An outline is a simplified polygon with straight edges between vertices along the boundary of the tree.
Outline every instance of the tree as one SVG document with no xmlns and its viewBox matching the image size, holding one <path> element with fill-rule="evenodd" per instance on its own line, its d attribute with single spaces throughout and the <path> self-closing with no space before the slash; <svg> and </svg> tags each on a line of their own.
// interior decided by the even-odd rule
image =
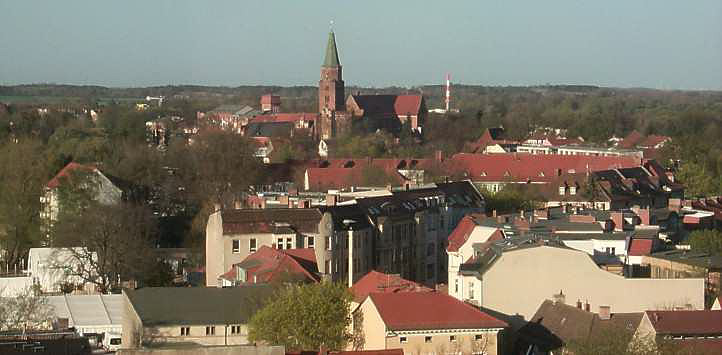
<svg viewBox="0 0 722 355">
<path fill-rule="evenodd" d="M 16 264 L 27 252 L 29 248 L 39 244 L 40 238 L 39 220 L 40 210 L 40 198 L 43 192 L 42 188 L 45 177 L 45 167 L 42 159 L 40 142 L 30 139 L 23 139 L 16 143 L 9 142 L 0 147 L 0 226 L 4 226 L 4 233 L 0 228 L 0 244 L 5 252 L 4 261 L 12 265 Z"/>
<path fill-rule="evenodd" d="M 21 292 L 15 297 L 0 297 L 0 331 L 15 330 L 34 330 L 47 327 L 52 319 L 53 315 L 52 306 L 49 305 L 46 297 L 41 296 L 36 288 L 28 287 Z"/>
<path fill-rule="evenodd" d="M 152 252 L 152 239 L 155 235 L 155 224 L 149 211 L 142 207 L 125 203 L 114 205 L 105 205 L 95 202 L 92 206 L 77 214 L 63 214 L 54 227 L 54 239 L 55 245 L 66 249 L 78 265 L 77 269 L 68 270 L 68 275 L 77 277 L 88 283 L 93 283 L 102 293 L 118 288 L 121 280 L 140 279 L 151 268 L 155 259 Z"/>
<path fill-rule="evenodd" d="M 317 284 L 291 285 L 281 288 L 272 300 L 253 316 L 249 325 L 249 340 L 253 342 L 260 341 L 276 345 L 283 345 L 287 350 L 296 351 L 324 348 L 331 350 L 342 350 L 353 337 L 349 332 L 349 326 L 351 322 L 350 307 L 352 296 L 346 287 L 341 283 L 322 282 Z"/>
<path fill-rule="evenodd" d="M 716 193 L 720 191 L 720 183 L 718 179 L 703 163 L 699 163 L 692 161 L 688 161 L 681 164 L 676 176 L 685 186 L 685 191 L 687 196 L 708 196 Z"/>
<path fill-rule="evenodd" d="M 722 233 L 716 230 L 695 230 L 689 234 L 688 242 L 692 250 L 705 252 L 714 255 L 722 253 Z"/>
</svg>

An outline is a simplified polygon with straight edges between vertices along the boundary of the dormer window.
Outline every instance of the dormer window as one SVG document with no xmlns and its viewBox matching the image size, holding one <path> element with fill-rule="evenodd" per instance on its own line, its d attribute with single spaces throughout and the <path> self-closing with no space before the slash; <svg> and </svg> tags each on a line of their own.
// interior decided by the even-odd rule
<svg viewBox="0 0 722 355">
<path fill-rule="evenodd" d="M 570 195 L 576 195 L 577 189 L 578 188 L 574 185 L 573 185 L 571 186 L 570 187 Z"/>
<path fill-rule="evenodd" d="M 545 175 L 543 171 L 541 171 L 540 173 L 539 171 L 539 176 L 542 177 L 546 176 Z"/>
<path fill-rule="evenodd" d="M 487 176 L 486 172 L 482 171 L 480 175 L 481 176 Z"/>
<path fill-rule="evenodd" d="M 560 186 L 559 187 L 559 195 L 563 195 L 562 196 L 566 194 L 566 185 L 562 185 Z"/>
</svg>

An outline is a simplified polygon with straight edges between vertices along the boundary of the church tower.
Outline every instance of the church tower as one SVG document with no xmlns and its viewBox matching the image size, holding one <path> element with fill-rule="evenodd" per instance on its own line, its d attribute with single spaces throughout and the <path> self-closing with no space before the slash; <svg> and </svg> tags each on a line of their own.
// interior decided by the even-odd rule
<svg viewBox="0 0 722 355">
<path fill-rule="evenodd" d="M 329 33 L 324 62 L 321 68 L 319 86 L 319 97 L 320 139 L 326 139 L 333 138 L 338 135 L 339 131 L 343 129 L 346 115 L 345 110 L 345 106 L 344 83 L 342 77 L 342 68 L 339 61 L 334 32 Z"/>
</svg>

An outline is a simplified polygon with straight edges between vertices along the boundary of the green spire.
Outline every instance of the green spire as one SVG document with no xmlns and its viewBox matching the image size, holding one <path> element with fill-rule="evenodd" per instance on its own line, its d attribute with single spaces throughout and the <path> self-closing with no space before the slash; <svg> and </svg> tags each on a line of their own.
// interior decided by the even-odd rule
<svg viewBox="0 0 722 355">
<path fill-rule="evenodd" d="M 329 34 L 324 63 L 322 67 L 340 67 L 340 61 L 339 63 L 338 53 L 336 45 L 334 32 L 330 30 Z"/>
</svg>

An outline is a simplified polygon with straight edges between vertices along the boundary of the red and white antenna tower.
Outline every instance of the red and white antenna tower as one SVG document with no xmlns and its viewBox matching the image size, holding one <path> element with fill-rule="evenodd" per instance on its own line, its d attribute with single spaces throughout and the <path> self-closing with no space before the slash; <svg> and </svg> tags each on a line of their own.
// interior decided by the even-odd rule
<svg viewBox="0 0 722 355">
<path fill-rule="evenodd" d="M 445 102 L 445 108 L 446 112 L 449 112 L 450 108 L 450 75 L 448 72 L 446 75 L 446 83 Z"/>
</svg>

